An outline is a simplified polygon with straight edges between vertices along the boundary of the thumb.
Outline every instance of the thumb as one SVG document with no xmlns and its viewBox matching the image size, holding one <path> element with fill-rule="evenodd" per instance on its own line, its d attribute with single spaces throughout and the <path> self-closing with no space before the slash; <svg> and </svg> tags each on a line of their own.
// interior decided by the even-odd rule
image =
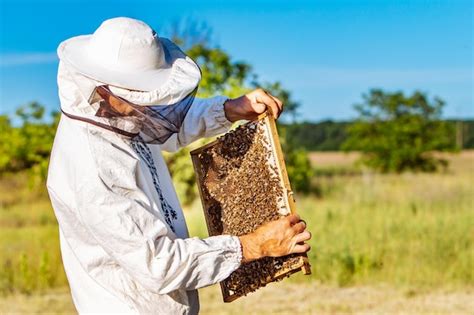
<svg viewBox="0 0 474 315">
<path fill-rule="evenodd" d="M 262 102 L 261 103 L 257 97 L 252 103 L 251 106 L 252 106 L 252 110 L 257 114 L 261 114 L 265 112 L 266 108 L 266 104 Z"/>
</svg>

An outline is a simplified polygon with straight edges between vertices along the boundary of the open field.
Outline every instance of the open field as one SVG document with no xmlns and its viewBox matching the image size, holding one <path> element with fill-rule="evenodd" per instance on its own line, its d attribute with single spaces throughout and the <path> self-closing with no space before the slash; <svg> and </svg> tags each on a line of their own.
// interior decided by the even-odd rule
<svg viewBox="0 0 474 315">
<path fill-rule="evenodd" d="M 349 313 L 413 313 L 466 314 L 473 309 L 474 291 L 474 230 L 474 151 L 467 151 L 457 155 L 446 155 L 452 166 L 446 171 L 435 174 L 377 174 L 353 165 L 358 154 L 346 155 L 342 153 L 313 153 L 311 157 L 316 171 L 313 184 L 314 195 L 298 196 L 297 201 L 300 211 L 313 233 L 311 257 L 313 273 L 310 277 L 298 276 L 270 286 L 235 303 L 222 306 L 217 286 L 202 290 L 203 313 L 240 313 L 245 310 L 261 314 L 259 307 L 265 307 L 264 312 L 282 312 Z M 0 301 L 0 312 L 32 312 L 39 310 L 53 312 L 68 312 L 73 310 L 66 288 L 67 284 L 62 268 L 58 249 L 57 226 L 44 189 L 29 190 L 24 187 L 24 175 L 0 179 L 0 291 L 4 296 Z M 192 235 L 205 236 L 206 230 L 199 204 L 195 203 L 185 211 Z M 280 297 L 276 300 L 273 293 Z"/>
<path fill-rule="evenodd" d="M 200 290 L 201 314 L 344 314 L 442 314 L 471 315 L 474 307 L 473 291 L 458 291 L 440 290 L 425 292 L 395 289 L 387 286 L 359 286 L 344 288 L 321 285 L 315 282 L 297 284 L 279 283 L 273 284 L 253 294 L 229 304 L 224 304 L 218 287 L 214 286 Z M 9 296 L 0 300 L 0 308 L 5 314 L 18 313 L 50 313 L 71 314 L 75 312 L 69 293 L 66 289 L 57 289 L 41 295 L 37 294 L 32 296 L 18 295 Z"/>
</svg>

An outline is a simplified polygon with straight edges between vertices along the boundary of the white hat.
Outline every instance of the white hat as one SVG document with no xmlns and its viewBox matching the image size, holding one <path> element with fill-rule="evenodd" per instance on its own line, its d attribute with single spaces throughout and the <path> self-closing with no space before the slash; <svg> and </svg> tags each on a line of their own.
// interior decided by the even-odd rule
<svg viewBox="0 0 474 315">
<path fill-rule="evenodd" d="M 105 20 L 92 35 L 84 35 L 71 38 L 61 43 L 58 48 L 58 55 L 60 59 L 73 67 L 80 73 L 95 80 L 111 85 L 131 90 L 146 91 L 157 91 L 163 98 L 176 99 L 181 98 L 194 90 L 199 83 L 201 76 L 200 70 L 194 61 L 183 53 L 176 45 L 166 38 L 160 38 L 148 25 L 141 21 L 129 18 L 121 17 Z"/>
</svg>

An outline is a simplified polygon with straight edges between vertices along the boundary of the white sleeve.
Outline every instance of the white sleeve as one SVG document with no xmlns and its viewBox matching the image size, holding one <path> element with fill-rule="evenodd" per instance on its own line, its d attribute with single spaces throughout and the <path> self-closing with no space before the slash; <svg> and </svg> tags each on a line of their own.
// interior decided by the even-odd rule
<svg viewBox="0 0 474 315">
<path fill-rule="evenodd" d="M 222 96 L 212 97 L 214 98 L 202 99 L 196 98 L 193 102 L 186 115 L 180 130 L 177 134 L 173 134 L 160 148 L 164 151 L 173 152 L 203 137 L 211 137 L 228 131 L 232 124 L 225 116 L 224 109 L 224 102 L 229 98 Z"/>
<path fill-rule="evenodd" d="M 94 241 L 102 247 L 112 259 L 116 261 L 135 281 L 148 290 L 162 295 L 178 289 L 192 290 L 222 281 L 240 266 L 242 255 L 240 242 L 237 236 L 223 235 L 201 239 L 195 238 L 173 239 L 168 236 L 168 230 L 165 221 L 152 213 L 148 199 L 143 192 L 136 184 L 135 177 L 138 166 L 138 160 L 126 157 L 126 153 L 116 150 L 98 158 L 95 172 L 87 181 L 87 185 L 83 185 L 76 191 L 77 207 L 81 222 L 89 232 Z M 108 152 L 105 146 L 98 143 L 103 152 Z"/>
</svg>

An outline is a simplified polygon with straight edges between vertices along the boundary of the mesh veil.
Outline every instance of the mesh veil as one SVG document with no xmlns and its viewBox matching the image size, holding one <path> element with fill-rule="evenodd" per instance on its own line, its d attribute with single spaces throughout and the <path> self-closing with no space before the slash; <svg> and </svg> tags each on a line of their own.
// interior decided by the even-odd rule
<svg viewBox="0 0 474 315">
<path fill-rule="evenodd" d="M 187 113 L 193 102 L 197 91 L 197 88 L 181 100 L 173 104 L 162 105 L 158 104 L 154 105 L 137 105 L 113 93 L 107 85 L 99 85 L 93 92 L 89 101 L 90 105 L 98 105 L 98 109 L 95 116 L 100 117 L 107 120 L 112 129 L 111 130 L 123 135 L 124 131 L 128 134 L 135 140 L 139 140 L 147 143 L 162 144 L 168 140 L 170 136 L 179 131 Z"/>
</svg>

